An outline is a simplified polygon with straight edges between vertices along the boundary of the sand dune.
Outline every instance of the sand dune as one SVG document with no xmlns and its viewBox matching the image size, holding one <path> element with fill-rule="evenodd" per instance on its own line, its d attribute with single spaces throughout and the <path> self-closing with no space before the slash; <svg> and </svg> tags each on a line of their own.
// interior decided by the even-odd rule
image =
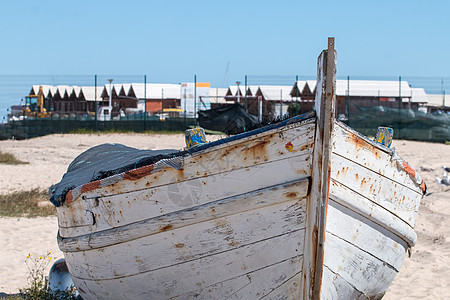
<svg viewBox="0 0 450 300">
<path fill-rule="evenodd" d="M 450 244 L 450 187 L 437 184 L 434 177 L 442 177 L 442 165 L 450 166 L 450 145 L 394 140 L 393 145 L 404 159 L 420 174 L 427 184 L 428 192 L 421 205 L 416 225 L 416 231 L 418 235 L 418 243 L 411 251 L 411 257 L 406 259 L 400 272 L 383 299 L 446 299 L 450 293 Z M 115 134 L 89 135 L 69 134 L 47 136 L 24 141 L 0 141 L 0 151 L 12 153 L 19 159 L 30 162 L 30 164 L 12 166 L 0 164 L 0 193 L 37 188 L 47 189 L 60 180 L 70 162 L 79 154 L 90 147 L 103 143 L 119 143 L 142 149 L 180 149 L 184 147 L 184 138 L 183 134 L 173 135 Z M 2 246 L 0 250 L 0 293 L 17 293 L 19 288 L 27 286 L 28 270 L 24 260 L 29 252 L 39 255 L 51 250 L 58 259 L 63 257 L 56 244 L 57 224 L 56 217 L 30 219 L 24 218 L 0 218 L 0 239 Z M 221 138 L 218 136 L 208 136 L 209 140 Z"/>
</svg>

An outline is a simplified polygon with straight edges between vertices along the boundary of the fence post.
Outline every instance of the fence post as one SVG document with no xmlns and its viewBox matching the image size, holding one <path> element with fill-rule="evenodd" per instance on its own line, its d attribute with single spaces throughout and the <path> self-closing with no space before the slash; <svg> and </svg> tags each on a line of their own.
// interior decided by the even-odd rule
<svg viewBox="0 0 450 300">
<path fill-rule="evenodd" d="M 296 75 L 295 84 L 294 86 L 296 87 L 296 102 L 295 106 L 296 110 L 295 115 L 298 115 L 299 113 L 299 109 L 298 94 L 299 91 L 297 90 L 299 89 L 298 86 L 298 75 Z"/>
<path fill-rule="evenodd" d="M 345 109 L 345 113 L 347 117 L 348 122 L 350 118 L 349 113 L 349 98 L 350 90 L 349 92 L 350 84 L 350 76 L 347 76 L 347 91 L 346 96 Z"/>
<path fill-rule="evenodd" d="M 245 75 L 245 109 L 247 113 L 248 111 L 247 96 L 247 75 Z"/>
<path fill-rule="evenodd" d="M 95 109 L 94 107 L 95 111 L 95 131 L 98 131 L 98 123 L 97 112 L 98 108 L 97 99 L 97 75 L 95 75 L 95 87 L 94 91 L 95 95 L 94 94 L 95 100 Z"/>
<path fill-rule="evenodd" d="M 196 101 L 197 103 L 196 98 L 196 94 L 197 82 L 197 78 L 195 74 L 194 77 L 194 118 L 196 121 L 195 120 L 196 126 L 198 125 L 197 114 Z"/>
<path fill-rule="evenodd" d="M 147 104 L 146 91 L 147 79 L 145 74 L 144 77 L 144 106 L 145 104 L 144 111 L 144 131 L 148 130 L 147 129 Z"/>
<path fill-rule="evenodd" d="M 398 134 L 399 132 L 398 138 L 402 137 L 401 136 L 400 133 L 402 124 L 401 119 L 402 100 L 401 91 L 401 82 L 402 80 L 400 75 L 399 77 L 399 110 L 398 127 Z"/>
</svg>

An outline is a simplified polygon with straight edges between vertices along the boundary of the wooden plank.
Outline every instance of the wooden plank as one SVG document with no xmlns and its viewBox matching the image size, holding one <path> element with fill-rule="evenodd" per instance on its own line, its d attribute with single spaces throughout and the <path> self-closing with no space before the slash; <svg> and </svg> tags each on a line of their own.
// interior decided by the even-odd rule
<svg viewBox="0 0 450 300">
<path fill-rule="evenodd" d="M 305 228 L 306 213 L 305 208 L 305 201 L 296 202 L 292 201 L 276 204 L 261 208 L 190 225 L 129 241 L 122 244 L 115 244 L 106 247 L 90 250 L 86 253 L 74 252 L 66 252 L 66 259 L 77 262 L 72 271 L 75 276 L 82 278 L 87 278 L 91 275 L 89 269 L 95 270 L 97 275 L 92 279 L 110 279 L 116 277 L 128 276 L 169 266 L 173 264 L 194 260 L 258 242 L 267 239 Z M 298 249 L 297 253 L 302 254 L 304 249 Z"/>
<path fill-rule="evenodd" d="M 337 154 L 350 160 L 359 165 L 390 179 L 399 185 L 405 186 L 421 194 L 422 193 L 418 185 L 411 179 L 409 174 L 403 170 L 398 168 L 396 161 L 392 159 L 392 150 L 388 149 L 389 148 L 378 147 L 369 141 L 363 138 L 355 132 L 351 132 L 347 127 L 339 122 L 337 122 L 335 128 L 334 134 L 333 153 Z"/>
<path fill-rule="evenodd" d="M 64 238 L 60 238 L 58 243 L 61 250 L 67 252 L 86 250 L 96 248 L 104 247 L 116 243 L 122 243 L 127 241 L 173 229 L 179 228 L 219 218 L 257 209 L 263 207 L 270 207 L 275 204 L 287 202 L 300 202 L 297 213 L 299 217 L 303 215 L 305 202 L 304 197 L 306 197 L 309 184 L 309 180 L 305 179 L 250 192 L 232 197 L 223 199 L 197 207 L 179 211 L 123 226 L 118 228 L 93 233 L 89 235 L 85 235 L 78 237 Z"/>
<path fill-rule="evenodd" d="M 298 299 L 300 291 L 301 274 L 298 270 L 302 263 L 301 256 L 293 259 L 289 260 L 258 270 L 251 274 L 247 274 L 207 287 L 204 289 L 174 297 L 174 299 L 266 299 Z"/>
<path fill-rule="evenodd" d="M 321 299 L 337 300 L 344 299 L 367 300 L 370 299 L 359 291 L 354 288 L 351 284 L 346 281 L 338 274 L 332 272 L 329 268 L 325 266 L 323 270 L 323 275 L 321 295 Z"/>
<path fill-rule="evenodd" d="M 270 299 L 281 300 L 290 299 L 294 300 L 299 299 L 299 292 L 296 290 L 300 290 L 300 286 L 303 278 L 302 277 L 302 273 L 299 273 L 274 290 L 260 299 Z"/>
<path fill-rule="evenodd" d="M 60 220 L 61 236 L 67 236 L 79 235 L 114 228 L 188 208 L 231 197 L 267 187 L 306 178 L 305 170 L 310 170 L 309 156 L 300 156 L 271 163 L 235 170 L 229 172 L 166 185 L 155 188 L 111 196 L 87 199 L 83 201 L 74 201 L 70 206 L 69 212 L 60 212 L 68 216 Z M 84 227 L 79 227 L 80 223 L 84 224 L 92 222 L 92 216 L 84 214 L 87 210 L 95 214 L 95 224 Z M 68 227 L 76 226 L 73 231 Z"/>
<path fill-rule="evenodd" d="M 398 217 L 394 215 L 389 211 L 363 196 L 357 193 L 345 186 L 333 180 L 332 179 L 330 190 L 330 198 L 337 202 L 341 205 L 346 207 L 388 230 L 403 239 L 410 247 L 414 246 L 417 240 L 417 236 L 412 227 Z"/>
<path fill-rule="evenodd" d="M 332 200 L 332 196 L 330 197 L 327 220 L 327 231 L 360 249 L 372 255 L 399 271 L 403 262 L 408 246 L 406 242 L 390 231 L 359 214 Z"/>
<path fill-rule="evenodd" d="M 104 299 L 114 298 L 119 299 L 164 299 L 211 286 L 230 279 L 249 274 L 254 281 L 259 281 L 270 276 L 267 272 L 255 273 L 259 270 L 288 260 L 301 271 L 301 265 L 298 259 L 298 250 L 302 248 L 302 242 L 304 238 L 304 230 L 293 232 L 242 247 L 179 264 L 175 264 L 167 268 L 155 269 L 154 271 L 141 273 L 134 276 L 122 277 L 112 280 L 93 281 L 72 276 L 75 283 L 80 290 L 89 291 L 96 291 L 95 296 Z M 74 266 L 68 260 L 68 266 L 71 271 Z M 284 272 L 292 272 L 292 267 Z M 141 285 L 144 281 L 147 285 Z M 262 279 L 256 278 L 261 275 Z M 83 299 L 86 294 L 82 293 Z"/>
<path fill-rule="evenodd" d="M 370 298 L 379 299 L 379 297 L 385 293 L 387 289 L 394 279 L 397 273 L 394 268 L 389 266 L 379 259 L 332 234 L 327 231 L 326 238 L 326 249 L 324 260 L 324 265 L 328 267 L 333 273 L 337 274 L 361 292 Z"/>
<path fill-rule="evenodd" d="M 360 194 L 388 210 L 406 222 L 413 228 L 415 221 L 422 194 L 409 188 L 399 184 L 386 177 L 372 171 L 345 158 L 338 155 L 333 155 L 332 162 L 332 179 Z"/>
<path fill-rule="evenodd" d="M 318 59 L 316 96 L 315 100 L 317 119 L 312 168 L 312 181 L 310 198 L 307 209 L 308 213 L 307 227 L 307 231 L 305 239 L 304 273 L 303 292 L 302 298 L 307 299 L 318 299 L 320 296 L 320 290 L 323 260 L 323 244 L 325 233 L 325 226 L 326 212 L 328 200 L 328 192 L 330 168 L 331 142 L 331 138 L 334 122 L 334 108 L 336 85 L 336 53 L 334 49 L 334 38 L 328 38 L 328 49 L 323 51 Z"/>
</svg>

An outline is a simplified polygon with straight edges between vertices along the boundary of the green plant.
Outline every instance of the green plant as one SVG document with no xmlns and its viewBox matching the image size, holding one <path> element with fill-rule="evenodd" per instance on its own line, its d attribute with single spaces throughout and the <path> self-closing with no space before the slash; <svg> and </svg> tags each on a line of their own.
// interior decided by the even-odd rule
<svg viewBox="0 0 450 300">
<path fill-rule="evenodd" d="M 45 255 L 35 256 L 33 254 L 29 253 L 26 258 L 25 262 L 29 270 L 29 278 L 28 276 L 29 284 L 28 288 L 20 289 L 20 295 L 21 299 L 33 300 L 37 299 L 54 300 L 62 299 L 65 300 L 70 300 L 81 299 L 81 297 L 74 294 L 74 289 L 69 290 L 65 291 L 54 291 L 50 290 L 48 286 L 48 282 L 44 274 L 46 268 L 47 268 L 51 261 L 56 258 L 51 256 L 52 253 L 49 250 Z"/>
<path fill-rule="evenodd" d="M 37 298 L 47 287 L 47 283 L 44 274 L 45 270 L 53 258 L 49 250 L 46 255 L 40 256 L 34 256 L 30 252 L 26 257 L 25 262 L 29 270 L 29 274 L 28 279 L 30 284 L 28 288 L 21 290 L 21 294 L 26 295 L 25 299 L 41 299 Z"/>
<path fill-rule="evenodd" d="M 16 158 L 13 154 L 9 153 L 5 153 L 1 151 L 0 152 L 0 163 L 5 164 L 15 165 L 22 164 L 29 164 L 29 162 L 22 161 Z"/>
<path fill-rule="evenodd" d="M 0 216 L 11 217 L 33 217 L 50 216 L 56 214 L 56 209 L 49 201 L 47 192 L 36 188 L 28 191 L 23 191 L 6 194 L 0 194 Z"/>
</svg>

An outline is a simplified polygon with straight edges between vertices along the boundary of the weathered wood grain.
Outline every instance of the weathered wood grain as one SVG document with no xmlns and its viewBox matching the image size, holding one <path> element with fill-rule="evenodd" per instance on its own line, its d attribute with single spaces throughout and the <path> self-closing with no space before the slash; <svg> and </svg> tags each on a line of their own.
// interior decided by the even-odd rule
<svg viewBox="0 0 450 300">
<path fill-rule="evenodd" d="M 95 197 L 99 195 L 105 196 L 150 188 L 173 183 L 178 183 L 184 181 L 228 172 L 234 170 L 242 169 L 301 155 L 308 153 L 312 153 L 314 140 L 314 119 L 310 119 L 300 123 L 294 123 L 282 128 L 275 129 L 264 132 L 257 135 L 235 140 L 222 144 L 210 148 L 206 151 L 195 152 L 184 157 L 184 166 L 182 170 L 177 170 L 170 168 L 166 168 L 153 173 L 153 174 L 132 182 L 124 180 L 107 187 L 100 187 L 95 191 L 86 193 L 84 196 L 88 198 Z M 292 147 L 290 152 L 286 147 L 290 142 Z"/>
<path fill-rule="evenodd" d="M 118 190 L 116 185 L 100 188 L 93 192 L 86 193 L 84 201 L 74 201 L 62 210 L 58 210 L 60 217 L 61 235 L 65 236 L 85 234 L 92 232 L 120 226 L 158 215 L 169 213 L 181 208 L 186 208 L 246 192 L 251 188 L 255 189 L 310 176 L 310 164 L 312 148 L 310 128 L 305 131 L 298 128 L 291 129 L 302 134 L 301 138 L 291 139 L 291 133 L 285 131 L 276 135 L 277 139 L 282 135 L 290 141 L 294 140 L 292 152 L 285 149 L 285 144 L 281 143 L 283 150 L 289 154 L 276 155 L 276 157 L 258 164 L 235 168 L 228 164 L 223 165 L 216 159 L 211 159 L 206 152 L 197 156 L 204 155 L 204 161 L 187 163 L 182 171 L 169 168 L 158 171 L 152 174 L 128 184 L 137 190 L 129 192 Z M 232 151 L 234 147 L 225 147 L 231 157 L 241 150 Z M 240 143 L 241 147 L 248 147 L 247 143 Z M 275 172 L 278 176 L 267 176 Z M 146 188 L 140 189 L 141 184 Z M 295 141 L 301 141 L 298 145 Z M 87 225 L 87 228 L 79 228 Z M 241 161 L 246 159 L 241 157 Z M 71 227 L 75 227 L 72 231 Z"/>
<path fill-rule="evenodd" d="M 334 108 L 336 84 L 336 53 L 334 49 L 334 38 L 328 38 L 328 49 L 323 51 L 318 59 L 317 72 L 317 89 L 315 101 L 317 116 L 316 130 L 312 168 L 312 178 L 311 191 L 307 209 L 308 213 L 307 225 L 307 229 L 305 237 L 304 274 L 304 279 L 301 297 L 305 299 L 316 299 L 320 297 L 320 290 L 322 278 L 323 255 L 324 251 L 323 245 L 325 233 L 326 217 L 330 176 L 331 139 L 334 125 Z"/>
<path fill-rule="evenodd" d="M 371 254 L 362 250 L 350 243 L 328 232 L 326 233 L 326 248 L 324 260 L 324 265 L 328 267 L 332 272 L 337 274 L 361 292 L 370 298 L 376 298 L 384 294 L 387 289 L 392 282 L 397 273 L 394 268 L 388 265 Z"/>
<path fill-rule="evenodd" d="M 233 171 L 226 173 L 191 180 L 151 189 L 106 197 L 100 197 L 83 201 L 75 201 L 70 204 L 73 208 L 61 212 L 61 214 L 70 214 L 72 218 L 65 217 L 60 227 L 62 236 L 74 236 L 121 226 L 146 219 L 219 200 L 231 197 L 258 189 L 307 178 L 302 170 L 309 168 L 308 156 L 299 156 L 280 161 Z M 271 176 L 277 167 L 282 168 L 275 176 Z M 83 228 L 78 224 L 91 222 L 89 226 Z M 92 222 L 92 213 L 95 217 L 95 223 Z M 91 215 L 84 213 L 90 211 Z"/>
<path fill-rule="evenodd" d="M 411 179 L 409 174 L 403 170 L 399 169 L 395 161 L 392 157 L 393 150 L 377 144 L 362 136 L 341 122 L 337 122 L 333 134 L 333 153 L 346 158 L 357 164 L 383 176 L 390 179 L 397 184 L 405 186 L 418 193 L 422 193 L 418 185 Z"/>
<path fill-rule="evenodd" d="M 400 269 L 407 251 L 408 246 L 406 242 L 390 231 L 368 219 L 364 216 L 358 214 L 334 201 L 331 195 L 329 203 L 327 221 L 327 231 L 343 240 L 368 253 L 394 268 L 398 272 Z"/>
<path fill-rule="evenodd" d="M 160 232 L 155 235 L 144 237 L 124 242 L 119 249 L 116 244 L 90 250 L 85 253 L 75 252 L 66 252 L 66 258 L 71 261 L 77 261 L 77 265 L 73 265 L 71 271 L 74 276 L 86 279 L 110 279 L 138 274 L 180 263 L 191 261 L 245 246 L 277 236 L 304 229 L 306 216 L 305 207 L 305 201 L 290 201 L 256 209 L 197 223 L 171 230 Z M 298 255 L 303 254 L 303 247 L 295 250 Z M 96 270 L 96 274 L 90 274 L 89 269 Z M 122 254 L 120 249 L 124 249 Z"/>
<path fill-rule="evenodd" d="M 338 274 L 332 272 L 328 267 L 324 266 L 323 273 L 323 280 L 321 292 L 321 299 L 334 300 L 346 299 L 365 300 L 370 299 L 359 291 L 356 290 L 350 283 L 346 281 Z"/>
<path fill-rule="evenodd" d="M 248 245 L 194 260 L 172 265 L 168 267 L 138 274 L 134 276 L 121 277 L 111 280 L 90 280 L 73 277 L 74 283 L 83 290 L 96 290 L 95 297 L 88 294 L 83 294 L 83 299 L 97 298 L 102 299 L 123 299 L 127 298 L 138 299 L 165 299 L 214 285 L 227 280 L 248 274 L 257 276 L 256 271 L 261 270 L 285 261 L 290 262 L 294 266 L 289 270 L 302 270 L 297 252 L 302 248 L 302 242 L 304 238 L 304 229 L 289 233 Z M 260 272 L 261 279 L 255 281 L 268 280 L 271 276 L 266 272 Z M 67 263 L 70 271 L 73 264 Z M 282 272 L 287 272 L 285 267 Z M 147 284 L 142 285 L 143 281 Z M 99 284 L 102 288 L 98 289 Z"/>
<path fill-rule="evenodd" d="M 343 185 L 332 180 L 330 190 L 330 196 L 333 200 L 359 214 L 365 217 L 403 239 L 410 247 L 414 246 L 417 240 L 417 236 L 412 227 L 398 217 L 394 215 L 389 211 Z"/>
<path fill-rule="evenodd" d="M 297 270 L 301 264 L 301 256 L 294 259 L 282 262 L 278 264 L 261 269 L 249 274 L 238 277 L 207 287 L 203 289 L 173 297 L 173 299 L 235 299 L 298 299 L 302 272 Z"/>
<path fill-rule="evenodd" d="M 395 182 L 390 179 L 360 165 L 354 163 L 349 159 L 337 155 L 333 155 L 332 162 L 332 177 L 334 180 L 376 203 L 386 209 L 406 222 L 413 228 L 421 198 L 421 194 Z"/>
</svg>

